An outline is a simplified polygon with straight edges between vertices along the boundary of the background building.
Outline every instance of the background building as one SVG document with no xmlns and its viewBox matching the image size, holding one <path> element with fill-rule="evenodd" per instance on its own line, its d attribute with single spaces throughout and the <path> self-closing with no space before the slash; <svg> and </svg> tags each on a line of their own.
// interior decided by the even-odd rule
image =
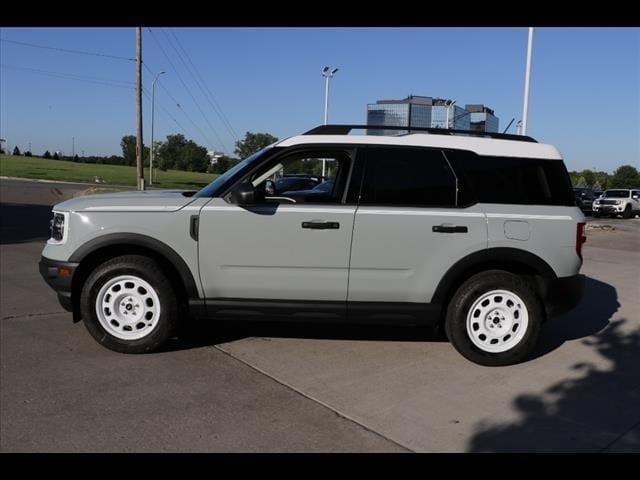
<svg viewBox="0 0 640 480">
<path fill-rule="evenodd" d="M 465 110 L 469 112 L 471 130 L 497 133 L 499 129 L 499 119 L 494 114 L 493 110 L 481 104 L 465 104 Z"/>
<path fill-rule="evenodd" d="M 208 151 L 207 154 L 209 156 L 211 165 L 215 165 L 222 156 L 224 156 L 224 152 L 212 151 Z"/>
<path fill-rule="evenodd" d="M 454 105 L 451 100 L 431 97 L 411 95 L 401 100 L 379 100 L 374 104 L 367 104 L 367 125 L 384 126 L 397 126 L 456 129 L 461 130 L 471 130 L 475 121 L 476 127 L 472 129 L 498 132 L 498 120 L 493 111 L 483 105 L 466 105 L 474 110 Z M 407 131 L 381 130 L 373 130 L 368 133 L 375 135 L 390 135 L 402 133 Z"/>
</svg>

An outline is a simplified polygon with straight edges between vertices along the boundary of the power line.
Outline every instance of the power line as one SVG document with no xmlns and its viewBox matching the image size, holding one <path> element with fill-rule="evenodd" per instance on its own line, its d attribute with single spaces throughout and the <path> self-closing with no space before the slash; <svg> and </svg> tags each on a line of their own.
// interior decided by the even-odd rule
<svg viewBox="0 0 640 480">
<path fill-rule="evenodd" d="M 194 79 L 205 97 L 231 136 L 235 138 L 236 141 L 239 140 L 238 136 L 225 114 L 221 106 L 219 105 L 211 91 L 200 74 L 197 68 L 191 59 L 187 51 L 183 47 L 173 30 L 169 30 L 176 43 L 195 72 Z M 169 41 L 168 35 L 163 31 L 163 32 Z"/>
<path fill-rule="evenodd" d="M 133 89 L 133 83 L 119 80 L 102 78 L 59 72 L 49 71 L 25 67 L 16 66 L 4 64 L 0 64 L 0 67 L 6 69 L 18 70 L 52 77 L 79 81 L 96 84 L 104 85 L 129 89 Z"/>
<path fill-rule="evenodd" d="M 191 91 L 180 75 L 178 70 L 173 63 L 162 46 L 161 45 L 150 28 L 147 29 L 151 34 L 154 40 L 159 47 L 165 57 L 170 64 L 177 76 L 180 81 L 200 112 L 205 121 L 214 134 L 218 140 L 223 149 L 226 150 L 224 143 L 220 138 L 217 132 L 214 127 L 213 127 L 204 113 L 198 102 L 193 95 Z"/>
<path fill-rule="evenodd" d="M 115 59 L 131 61 L 135 61 L 135 59 L 126 57 L 107 54 L 77 50 L 67 49 L 56 47 L 47 46 L 12 40 L 4 39 L 0 38 L 0 42 L 10 43 L 29 47 L 45 49 L 59 51 L 69 53 L 103 57 Z"/>
<path fill-rule="evenodd" d="M 180 104 L 166 87 L 161 83 L 159 83 L 160 86 L 165 92 L 172 100 L 176 106 L 183 114 L 187 119 L 202 136 L 209 145 L 215 145 L 209 138 L 202 130 L 192 119 L 182 107 Z M 149 73 L 153 75 L 154 73 L 144 62 L 142 67 L 145 67 Z"/>
<path fill-rule="evenodd" d="M 172 120 L 185 135 L 189 135 L 189 134 L 179 122 L 171 114 L 164 106 L 159 100 L 155 99 L 156 104 L 160 107 L 170 120 Z M 148 92 L 148 89 L 145 87 L 143 87 L 143 93 L 149 101 L 151 101 L 151 97 Z"/>
</svg>

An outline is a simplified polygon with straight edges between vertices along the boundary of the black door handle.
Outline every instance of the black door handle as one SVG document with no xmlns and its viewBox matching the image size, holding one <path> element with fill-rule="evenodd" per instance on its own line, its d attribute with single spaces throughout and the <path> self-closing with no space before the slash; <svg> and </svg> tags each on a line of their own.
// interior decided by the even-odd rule
<svg viewBox="0 0 640 480">
<path fill-rule="evenodd" d="M 432 226 L 432 231 L 438 233 L 466 233 L 469 231 L 468 230 L 467 226 L 456 226 L 442 225 Z"/>
<path fill-rule="evenodd" d="M 190 235 L 193 240 L 198 241 L 199 225 L 199 216 L 197 215 L 192 215 L 190 218 L 190 226 L 189 231 Z"/>
<path fill-rule="evenodd" d="M 317 222 L 311 221 L 313 222 L 302 222 L 302 228 L 313 229 L 339 229 L 339 222 Z"/>
</svg>

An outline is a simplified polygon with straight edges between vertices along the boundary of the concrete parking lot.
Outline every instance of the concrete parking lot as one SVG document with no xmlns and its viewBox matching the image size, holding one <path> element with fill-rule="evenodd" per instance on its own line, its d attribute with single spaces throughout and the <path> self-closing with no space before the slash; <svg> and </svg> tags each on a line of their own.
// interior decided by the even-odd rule
<svg viewBox="0 0 640 480">
<path fill-rule="evenodd" d="M 523 364 L 500 368 L 479 367 L 466 361 L 448 344 L 417 328 L 208 323 L 193 326 L 187 338 L 174 341 L 164 352 L 140 356 L 117 354 L 104 349 L 58 305 L 55 295 L 39 277 L 37 266 L 53 202 L 84 192 L 85 186 L 0 180 L 0 348 L 0 452 L 238 451 L 467 452 L 516 451 L 557 452 L 640 451 L 640 219 L 590 219 L 583 271 L 588 277 L 586 297 L 577 309 L 546 324 L 537 354 Z"/>
</svg>

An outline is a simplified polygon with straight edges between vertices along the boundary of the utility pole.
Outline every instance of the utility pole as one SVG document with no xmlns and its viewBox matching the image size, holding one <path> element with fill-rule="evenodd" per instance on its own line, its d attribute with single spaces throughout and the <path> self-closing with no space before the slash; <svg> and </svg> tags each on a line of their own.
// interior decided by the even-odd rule
<svg viewBox="0 0 640 480">
<path fill-rule="evenodd" d="M 142 90 L 141 86 L 142 80 L 142 36 L 141 27 L 136 27 L 136 122 L 137 126 L 136 147 L 137 180 L 138 190 L 144 190 L 145 188 L 144 180 L 143 159 L 144 151 L 143 147 L 142 114 Z"/>
<path fill-rule="evenodd" d="M 532 53 L 533 35 L 533 27 L 529 27 L 528 38 L 527 57 L 525 78 L 524 103 L 523 108 L 522 131 L 522 135 L 526 135 L 527 129 L 529 96 Z"/>
<path fill-rule="evenodd" d="M 72 137 L 72 157 L 75 157 L 75 137 Z"/>
</svg>

